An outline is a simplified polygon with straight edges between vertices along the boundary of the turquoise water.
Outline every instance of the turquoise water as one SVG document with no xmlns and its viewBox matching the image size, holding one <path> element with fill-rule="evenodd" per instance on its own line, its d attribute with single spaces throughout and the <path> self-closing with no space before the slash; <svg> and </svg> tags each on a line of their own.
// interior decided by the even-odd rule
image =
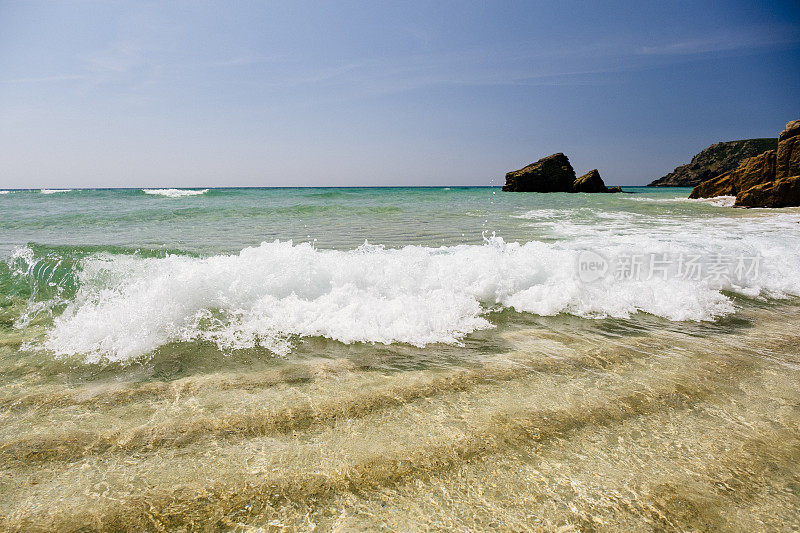
<svg viewBox="0 0 800 533">
<path fill-rule="evenodd" d="M 682 216 L 711 217 L 719 215 L 718 210 L 703 204 L 632 203 L 630 195 L 526 195 L 502 194 L 498 187 L 432 187 L 428 188 L 329 188 L 211 189 L 203 194 L 176 198 L 146 194 L 140 189 L 75 190 L 45 194 L 38 190 L 16 191 L 0 196 L 0 253 L 7 255 L 16 247 L 28 244 L 83 246 L 115 246 L 131 248 L 170 249 L 203 254 L 230 253 L 274 239 L 313 242 L 320 248 L 348 249 L 367 241 L 396 247 L 411 244 L 435 246 L 482 242 L 482 232 L 493 231 L 507 240 L 557 239 L 562 235 L 543 226 L 536 226 L 513 218 L 535 209 L 569 210 L 577 222 L 601 222 L 596 213 L 632 213 L 653 216 Z M 688 196 L 689 189 L 631 187 L 624 189 L 639 198 L 668 199 Z"/>
<path fill-rule="evenodd" d="M 625 194 L 505 193 L 494 187 L 7 191 L 0 198 L 0 530 L 422 530 L 796 530 L 800 528 L 797 484 L 800 384 L 800 209 L 736 209 L 729 198 L 688 201 L 688 189 L 625 188 Z"/>
<path fill-rule="evenodd" d="M 783 300 L 800 295 L 799 210 L 746 210 L 732 208 L 728 197 L 703 201 L 687 200 L 687 189 L 628 187 L 623 194 L 511 194 L 492 187 L 430 187 L 426 188 L 140 189 L 11 191 L 0 195 L 3 210 L 0 219 L 0 286 L 4 300 L 1 317 L 15 335 L 36 323 L 45 328 L 29 338 L 26 346 L 92 362 L 137 360 L 170 343 L 210 341 L 223 351 L 260 346 L 280 356 L 290 353 L 300 339 L 320 337 L 344 343 L 459 344 L 471 334 L 496 326 L 489 314 L 503 310 L 542 316 L 565 314 L 586 318 L 629 318 L 643 313 L 673 321 L 714 322 L 754 299 Z M 600 277 L 581 268 L 602 268 Z"/>
</svg>

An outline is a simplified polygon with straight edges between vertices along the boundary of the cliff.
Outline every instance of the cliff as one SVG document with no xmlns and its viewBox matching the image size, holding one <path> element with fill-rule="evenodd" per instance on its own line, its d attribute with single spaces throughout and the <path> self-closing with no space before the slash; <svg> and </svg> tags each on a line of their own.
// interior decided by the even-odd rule
<svg viewBox="0 0 800 533">
<path fill-rule="evenodd" d="M 648 186 L 675 187 L 694 187 L 707 180 L 735 170 L 744 159 L 759 155 L 768 150 L 776 150 L 778 145 L 778 138 L 762 138 L 760 139 L 749 139 L 715 143 L 694 156 L 690 163 L 678 167 L 667 175 L 652 182 Z"/>
<path fill-rule="evenodd" d="M 735 205 L 746 207 L 779 207 L 800 206 L 800 119 L 786 124 L 785 130 L 780 134 L 777 150 L 769 150 L 756 156 L 745 159 L 733 170 L 710 179 L 696 186 L 690 194 L 690 198 L 705 198 L 726 195 L 736 195 Z"/>
</svg>

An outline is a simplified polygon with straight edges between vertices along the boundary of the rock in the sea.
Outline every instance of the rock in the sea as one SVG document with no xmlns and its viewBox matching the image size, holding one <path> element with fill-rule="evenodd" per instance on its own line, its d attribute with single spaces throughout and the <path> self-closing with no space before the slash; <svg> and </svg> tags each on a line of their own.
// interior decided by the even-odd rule
<svg viewBox="0 0 800 533">
<path fill-rule="evenodd" d="M 778 145 L 778 139 L 770 138 L 750 139 L 715 143 L 694 156 L 690 163 L 678 167 L 672 172 L 650 183 L 649 186 L 694 187 L 707 180 L 733 171 L 744 159 L 756 156 L 768 150 L 775 150 Z"/>
<path fill-rule="evenodd" d="M 777 150 L 769 150 L 758 155 L 743 160 L 736 169 L 706 181 L 695 187 L 689 198 L 705 198 L 724 195 L 736 195 L 735 205 L 747 207 L 779 207 L 800 206 L 800 120 L 787 123 L 785 130 L 780 134 Z"/>
<path fill-rule="evenodd" d="M 597 169 L 593 169 L 587 173 L 577 178 L 574 182 L 572 188 L 572 192 L 584 192 L 588 193 L 607 192 L 608 190 L 603 181 Z"/>
<path fill-rule="evenodd" d="M 557 153 L 544 158 L 519 170 L 506 173 L 506 183 L 503 187 L 502 191 L 523 192 L 585 192 L 589 193 L 608 192 L 622 192 L 618 186 L 608 190 L 596 168 L 576 179 L 574 170 L 566 156 L 562 153 Z"/>
<path fill-rule="evenodd" d="M 562 153 L 557 153 L 546 157 L 519 170 L 506 173 L 506 183 L 503 187 L 502 191 L 527 192 L 569 192 L 575 179 L 575 173 L 567 157 Z"/>
</svg>

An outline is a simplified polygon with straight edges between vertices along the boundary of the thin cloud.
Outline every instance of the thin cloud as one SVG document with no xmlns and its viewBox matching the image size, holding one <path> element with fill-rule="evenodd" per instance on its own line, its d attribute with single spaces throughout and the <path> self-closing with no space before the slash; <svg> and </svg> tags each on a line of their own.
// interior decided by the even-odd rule
<svg viewBox="0 0 800 533">
<path fill-rule="evenodd" d="M 800 43 L 800 38 L 787 36 L 778 38 L 758 37 L 748 39 L 740 37 L 734 38 L 703 39 L 687 40 L 652 46 L 641 47 L 639 53 L 643 55 L 688 55 L 767 47 L 784 46 Z"/>
</svg>

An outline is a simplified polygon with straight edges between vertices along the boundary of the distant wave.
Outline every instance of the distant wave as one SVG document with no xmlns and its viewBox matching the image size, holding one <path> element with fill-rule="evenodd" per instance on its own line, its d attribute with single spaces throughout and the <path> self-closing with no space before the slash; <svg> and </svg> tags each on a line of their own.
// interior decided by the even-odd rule
<svg viewBox="0 0 800 533">
<path fill-rule="evenodd" d="M 535 209 L 519 215 L 511 215 L 512 218 L 525 219 L 531 220 L 561 218 L 574 216 L 576 210 L 572 209 Z"/>
<path fill-rule="evenodd" d="M 63 193 L 72 191 L 72 189 L 41 189 L 40 192 L 42 194 L 48 194 Z"/>
<path fill-rule="evenodd" d="M 10 194 L 9 193 L 11 192 L 7 190 L 0 190 L 0 195 Z"/>
<path fill-rule="evenodd" d="M 171 198 L 175 198 L 191 196 L 202 195 L 208 192 L 209 189 L 196 190 L 194 189 L 181 189 L 171 188 L 169 189 L 141 189 L 146 194 L 163 196 Z"/>
</svg>

